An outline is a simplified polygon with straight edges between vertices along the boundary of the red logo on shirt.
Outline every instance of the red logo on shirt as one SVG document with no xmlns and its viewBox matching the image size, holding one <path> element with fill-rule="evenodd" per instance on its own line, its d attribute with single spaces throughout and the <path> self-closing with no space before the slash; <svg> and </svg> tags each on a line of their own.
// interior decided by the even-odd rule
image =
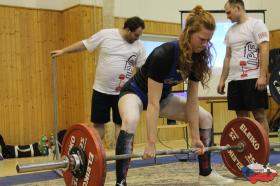
<svg viewBox="0 0 280 186">
<path fill-rule="evenodd" d="M 266 38 L 268 37 L 268 33 L 266 32 L 262 32 L 258 34 L 259 39 Z"/>
<path fill-rule="evenodd" d="M 124 74 L 120 74 L 118 78 L 119 80 L 119 84 L 115 89 L 116 92 L 120 92 L 120 91 L 122 88 L 124 84 L 125 76 Z"/>
</svg>

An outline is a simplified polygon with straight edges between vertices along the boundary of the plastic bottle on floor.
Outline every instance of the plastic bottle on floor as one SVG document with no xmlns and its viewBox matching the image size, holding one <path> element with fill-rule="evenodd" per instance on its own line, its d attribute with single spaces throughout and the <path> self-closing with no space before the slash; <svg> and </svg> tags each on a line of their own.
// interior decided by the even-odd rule
<svg viewBox="0 0 280 186">
<path fill-rule="evenodd" d="M 39 142 L 39 146 L 38 147 L 41 154 L 41 155 L 45 156 L 49 154 L 47 140 L 48 142 L 48 139 L 46 135 L 43 135 L 40 140 Z"/>
</svg>

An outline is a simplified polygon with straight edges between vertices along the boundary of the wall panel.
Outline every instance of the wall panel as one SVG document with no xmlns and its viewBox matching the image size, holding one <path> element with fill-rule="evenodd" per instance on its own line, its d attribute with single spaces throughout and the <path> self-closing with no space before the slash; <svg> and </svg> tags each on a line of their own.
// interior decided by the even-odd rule
<svg viewBox="0 0 280 186">
<path fill-rule="evenodd" d="M 177 36 L 180 34 L 181 30 L 181 25 L 176 23 L 159 22 L 150 20 L 144 20 L 145 22 L 145 28 L 144 32 L 145 34 L 166 35 L 173 36 Z M 119 17 L 115 17 L 115 27 L 120 28 L 122 28 L 126 19 L 124 18 Z"/>
<path fill-rule="evenodd" d="M 273 48 L 280 48 L 280 31 L 279 29 L 277 30 L 270 31 L 270 46 L 271 50 Z"/>
<path fill-rule="evenodd" d="M 16 144 L 23 144 L 33 142 L 39 138 L 42 134 L 50 132 L 50 125 L 52 125 L 52 109 L 51 104 L 52 97 L 50 96 L 52 91 L 51 82 L 51 77 L 50 73 L 51 67 L 49 59 L 49 50 L 52 45 L 58 45 L 59 42 L 57 36 L 61 33 L 50 34 L 53 32 L 52 27 L 56 29 L 56 22 L 61 22 L 60 12 L 20 8 L 8 7 L 0 7 L 1 16 L 0 27 L 0 33 L 1 41 L 0 48 L 1 66 L 0 70 L 1 108 L 0 116 L 1 120 L 0 131 L 7 143 Z M 54 37 L 55 43 L 51 42 L 50 37 Z"/>
<path fill-rule="evenodd" d="M 0 37 L 1 41 L 0 48 L 0 98 L 1 102 L 0 107 L 0 132 L 8 144 L 23 144 L 32 143 L 39 140 L 42 134 L 50 135 L 53 131 L 53 92 L 52 65 L 50 55 L 50 51 L 61 48 L 73 42 L 89 36 L 94 32 L 100 29 L 102 25 L 101 8 L 97 7 L 77 6 L 63 12 L 57 11 L 43 10 L 4 6 L 0 6 Z M 82 54 L 59 58 L 57 62 L 57 92 L 59 124 L 59 129 L 66 128 L 71 124 L 75 122 L 88 122 L 89 112 L 90 108 L 88 100 L 90 96 L 95 66 L 93 62 L 96 58 L 96 54 Z M 90 90 L 86 93 L 85 89 Z"/>
</svg>

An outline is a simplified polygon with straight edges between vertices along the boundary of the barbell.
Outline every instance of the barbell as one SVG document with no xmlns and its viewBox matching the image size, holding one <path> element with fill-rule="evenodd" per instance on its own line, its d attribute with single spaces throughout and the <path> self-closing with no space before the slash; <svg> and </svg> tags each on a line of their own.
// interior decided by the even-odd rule
<svg viewBox="0 0 280 186">
<path fill-rule="evenodd" d="M 59 160 L 39 163 L 25 164 L 19 164 L 15 167 L 18 173 L 57 169 L 63 169 L 63 175 L 66 185 L 88 185 L 97 186 L 104 185 L 106 174 L 106 161 L 117 160 L 142 157 L 144 153 L 126 154 L 111 156 L 105 156 L 105 151 L 102 145 L 102 142 L 96 130 L 91 126 L 84 124 L 75 124 L 70 127 L 64 137 L 63 140 L 61 152 L 62 158 Z M 269 140 L 265 131 L 256 120 L 248 118 L 236 118 L 229 122 L 225 127 L 222 134 L 220 144 L 221 146 L 206 147 L 204 151 L 216 151 L 220 152 L 224 163 L 228 170 L 238 177 L 242 177 L 242 167 L 255 162 L 262 164 L 267 164 L 269 156 L 270 148 L 280 147 L 280 144 L 269 145 Z M 156 156 L 176 154 L 187 154 L 196 152 L 197 149 L 191 148 L 187 149 L 169 150 L 156 151 Z"/>
</svg>

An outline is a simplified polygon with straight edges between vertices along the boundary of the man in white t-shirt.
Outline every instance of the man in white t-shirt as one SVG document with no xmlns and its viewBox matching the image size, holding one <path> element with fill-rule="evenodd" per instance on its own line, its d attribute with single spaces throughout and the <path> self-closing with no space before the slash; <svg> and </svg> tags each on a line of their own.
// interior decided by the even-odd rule
<svg viewBox="0 0 280 186">
<path fill-rule="evenodd" d="M 253 18 L 247 16 L 243 0 L 228 0 L 224 7 L 228 18 L 234 23 L 228 31 L 225 37 L 226 53 L 222 72 L 217 90 L 219 94 L 224 94 L 225 82 L 228 77 L 228 89 L 227 93 L 228 105 L 228 110 L 235 110 L 237 117 L 249 117 L 249 111 L 252 111 L 254 117 L 264 128 L 268 135 L 269 129 L 265 111 L 268 107 L 267 83 L 267 79 L 269 55 L 269 33 L 267 28 L 264 23 L 260 20 Z"/>
<path fill-rule="evenodd" d="M 139 39 L 145 27 L 144 21 L 138 17 L 131 17 L 126 20 L 122 29 L 103 29 L 93 35 L 89 38 L 75 43 L 60 50 L 55 50 L 51 52 L 52 57 L 56 57 L 66 53 L 77 52 L 87 50 L 90 52 L 94 51 L 96 48 L 100 48 L 99 57 L 96 69 L 96 73 L 93 88 L 92 103 L 91 120 L 94 124 L 94 126 L 98 131 L 103 140 L 104 134 L 104 124 L 110 121 L 110 112 L 112 108 L 113 121 L 115 124 L 115 135 L 116 139 L 120 130 L 121 123 L 122 123 L 118 108 L 119 93 L 125 82 L 133 76 L 133 67 L 140 67 L 145 62 L 146 56 L 143 44 Z"/>
</svg>

